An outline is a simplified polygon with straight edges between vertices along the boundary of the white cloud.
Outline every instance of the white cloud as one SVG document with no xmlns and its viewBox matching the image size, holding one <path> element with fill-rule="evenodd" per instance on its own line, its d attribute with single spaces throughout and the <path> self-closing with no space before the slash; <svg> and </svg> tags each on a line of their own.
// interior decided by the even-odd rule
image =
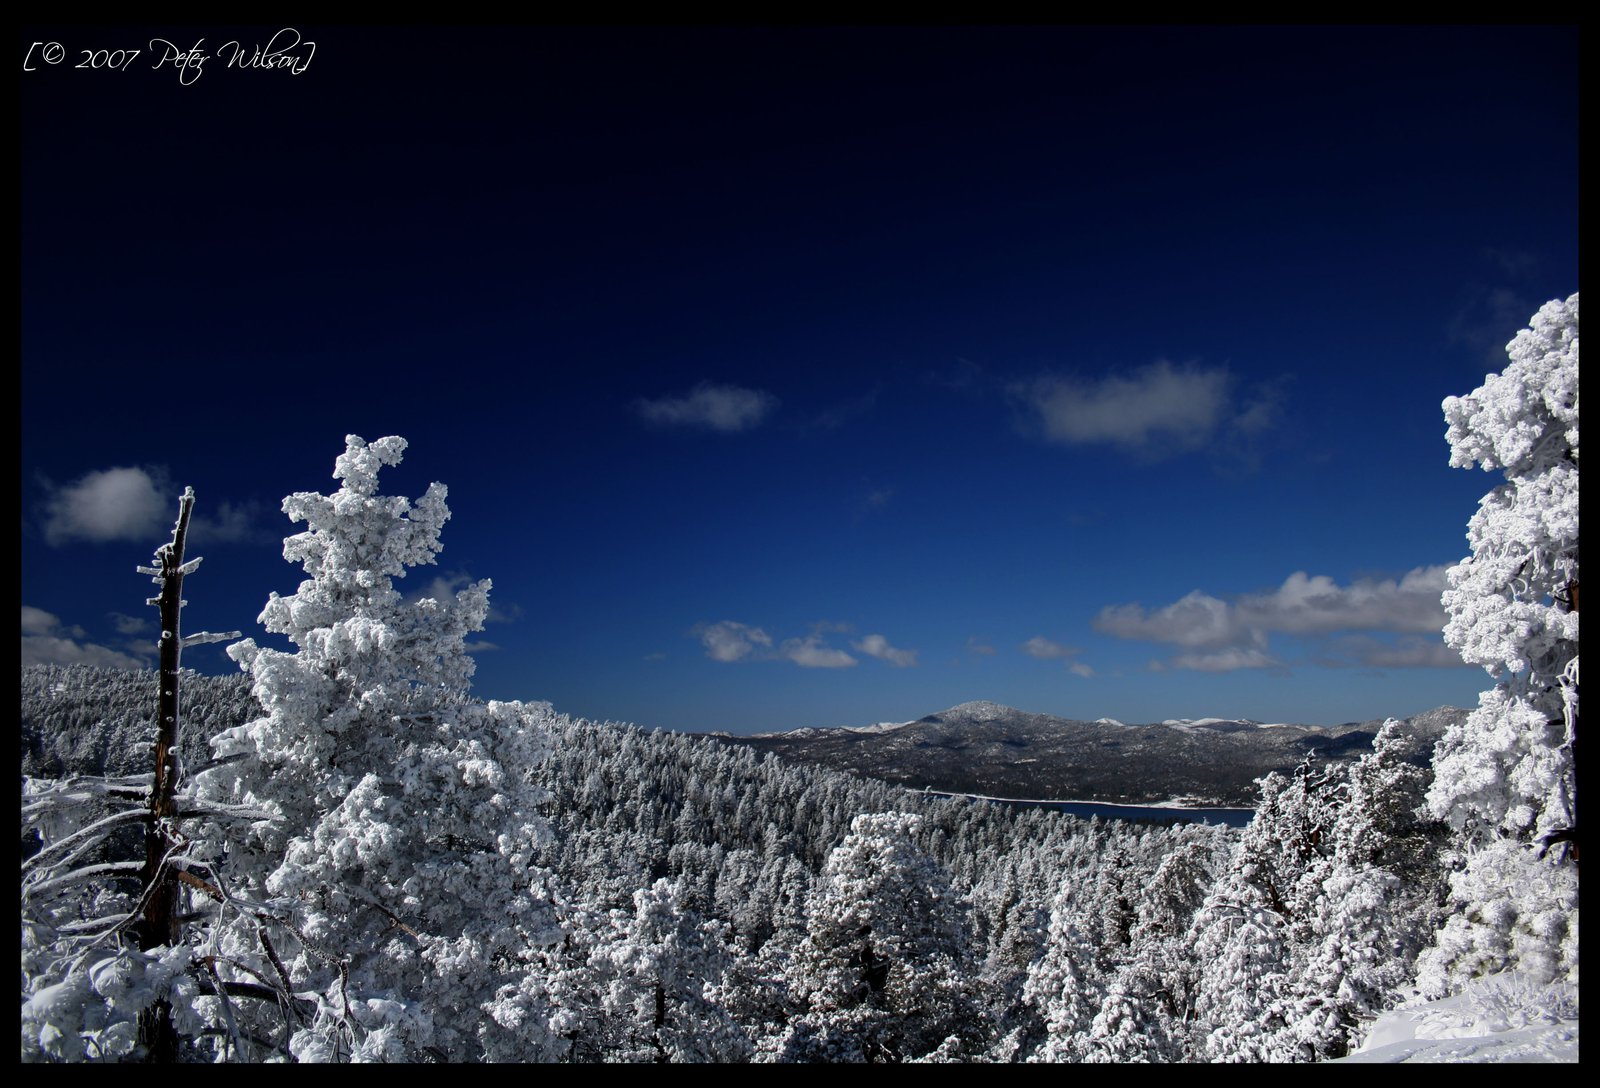
<svg viewBox="0 0 1600 1088">
<path fill-rule="evenodd" d="M 916 665 L 918 651 L 897 649 L 889 643 L 885 636 L 878 634 L 869 634 L 851 644 L 858 652 L 883 660 L 897 667 L 907 667 Z"/>
<path fill-rule="evenodd" d="M 1173 667 L 1213 673 L 1226 672 L 1249 668 L 1267 668 L 1280 666 L 1280 662 L 1258 649 L 1250 648 L 1231 648 L 1209 652 L 1179 654 L 1170 663 Z"/>
<path fill-rule="evenodd" d="M 261 525 L 261 505 L 254 502 L 232 503 L 223 501 L 215 505 L 214 512 L 203 511 L 198 506 L 191 519 L 191 539 L 199 545 L 214 543 L 270 543 L 280 539 L 279 535 Z"/>
<path fill-rule="evenodd" d="M 1446 585 L 1446 564 L 1413 569 L 1398 580 L 1359 580 L 1340 588 L 1331 577 L 1294 572 L 1275 593 L 1242 597 L 1238 608 L 1246 624 L 1268 630 L 1307 634 L 1355 630 L 1431 633 L 1441 632 L 1447 616 L 1439 599 Z"/>
<path fill-rule="evenodd" d="M 453 601 L 457 593 L 479 581 L 466 573 L 460 571 L 448 574 L 438 574 L 426 584 L 404 595 L 404 599 L 410 604 L 427 597 L 442 602 Z M 490 607 L 485 617 L 485 624 L 500 624 L 514 622 L 522 617 L 522 609 L 517 604 L 498 605 L 491 591 Z"/>
<path fill-rule="evenodd" d="M 22 605 L 21 665 L 48 664 L 60 665 L 83 664 L 102 668 L 137 669 L 146 667 L 148 661 L 101 645 L 77 641 L 85 635 L 81 628 L 63 625 L 58 617 L 41 609 Z"/>
<path fill-rule="evenodd" d="M 717 623 L 699 625 L 689 633 L 698 637 L 712 660 L 729 663 L 745 660 L 784 660 L 805 668 L 841 668 L 857 665 L 858 661 L 848 653 L 828 645 L 823 639 L 828 632 L 846 630 L 844 625 L 823 622 L 812 625 L 812 634 L 803 638 L 789 638 L 778 644 L 762 629 L 733 621 L 721 621 Z M 885 650 L 898 654 L 906 652 L 895 650 L 884 641 Z M 866 643 L 883 636 L 867 636 Z"/>
<path fill-rule="evenodd" d="M 1104 607 L 1093 619 L 1093 629 L 1119 638 L 1170 643 L 1192 647 L 1223 646 L 1256 640 L 1239 620 L 1237 613 L 1225 601 L 1196 590 L 1175 602 L 1149 613 L 1138 603 Z"/>
<path fill-rule="evenodd" d="M 1514 289 L 1477 284 L 1468 288 L 1461 307 L 1446 325 L 1446 334 L 1451 341 L 1476 350 L 1491 369 L 1498 371 L 1506 365 L 1506 345 L 1519 329 L 1527 325 L 1527 315 L 1538 307 L 1538 302 Z"/>
<path fill-rule="evenodd" d="M 1106 444 L 1148 452 L 1193 449 L 1203 445 L 1231 421 L 1249 430 L 1263 430 L 1276 412 L 1270 400 L 1257 400 L 1238 413 L 1232 402 L 1230 376 L 1224 368 L 1177 367 L 1164 359 L 1127 375 L 1111 375 L 1097 380 L 1058 376 L 1045 376 L 1018 390 L 1048 440 L 1066 444 Z"/>
<path fill-rule="evenodd" d="M 473 583 L 473 579 L 464 573 L 457 572 L 452 574 L 436 574 L 425 586 L 421 586 L 403 596 L 408 603 L 424 599 L 431 599 L 444 603 L 453 601 L 457 593 Z"/>
<path fill-rule="evenodd" d="M 1213 672 L 1281 665 L 1267 651 L 1270 633 L 1317 638 L 1344 632 L 1380 632 L 1413 635 L 1438 635 L 1446 617 L 1439 598 L 1445 586 L 1446 565 L 1415 568 L 1398 579 L 1359 579 L 1341 587 L 1332 577 L 1296 571 L 1272 592 L 1242 595 L 1229 602 L 1197 590 L 1173 603 L 1151 611 L 1138 604 L 1106 606 L 1092 622 L 1095 630 L 1120 638 L 1165 643 L 1195 651 L 1173 658 L 1173 666 Z M 1321 664 L 1380 663 L 1393 667 L 1448 665 L 1442 641 L 1410 639 L 1395 643 L 1368 639 L 1364 642 L 1345 640 L 1347 661 L 1317 659 Z"/>
<path fill-rule="evenodd" d="M 758 426 L 778 405 L 778 399 L 768 392 L 702 382 L 684 396 L 635 400 L 634 409 L 644 420 L 661 425 L 706 429 L 728 433 L 744 431 Z"/>
<path fill-rule="evenodd" d="M 26 635 L 69 634 L 73 637 L 82 637 L 84 633 L 81 628 L 63 629 L 60 619 L 56 615 L 32 606 L 21 605 L 21 634 Z"/>
<path fill-rule="evenodd" d="M 1075 675 L 1085 678 L 1092 678 L 1095 674 L 1094 668 L 1082 662 L 1074 662 L 1067 669 Z"/>
<path fill-rule="evenodd" d="M 463 649 L 468 655 L 497 651 L 501 649 L 500 645 L 484 640 L 476 640 L 471 642 L 467 642 L 463 644 Z"/>
<path fill-rule="evenodd" d="M 151 630 L 154 625 L 150 619 L 131 616 L 117 612 L 108 613 L 118 634 L 131 636 L 145 633 Z"/>
<path fill-rule="evenodd" d="M 779 651 L 781 656 L 802 667 L 811 668 L 837 668 L 857 665 L 856 659 L 843 651 L 825 645 L 818 636 L 813 635 L 802 639 L 789 639 L 782 644 Z"/>
<path fill-rule="evenodd" d="M 160 468 L 118 467 L 90 473 L 76 482 L 59 488 L 47 484 L 45 538 L 54 547 L 76 540 L 95 542 L 134 541 L 148 544 L 151 550 L 169 540 L 176 520 L 180 491 Z M 190 521 L 190 543 L 198 545 L 221 543 L 274 543 L 281 537 L 261 524 L 261 506 L 255 502 L 234 503 L 222 501 L 209 508 L 198 503 Z"/>
<path fill-rule="evenodd" d="M 1444 625 L 1445 613 L 1439 599 L 1445 585 L 1445 565 L 1415 568 L 1397 580 L 1358 580 L 1341 587 L 1329 576 L 1310 576 L 1301 570 L 1290 575 L 1279 588 L 1269 593 L 1241 595 L 1232 604 L 1198 590 L 1169 605 L 1148 613 L 1139 603 L 1105 607 L 1092 621 L 1096 630 L 1119 637 L 1201 648 L 1264 646 L 1268 631 L 1305 635 L 1345 631 L 1438 632 Z"/>
<path fill-rule="evenodd" d="M 1318 660 L 1320 664 L 1336 667 L 1357 665 L 1373 668 L 1455 668 L 1468 667 L 1457 652 L 1445 644 L 1441 638 L 1427 639 L 1414 635 L 1402 637 L 1391 643 L 1367 636 L 1355 635 L 1336 640 L 1332 648 L 1334 656 Z"/>
<path fill-rule="evenodd" d="M 996 648 L 981 641 L 975 636 L 969 636 L 966 645 L 967 650 L 971 653 L 986 656 L 991 656 L 997 653 Z"/>
<path fill-rule="evenodd" d="M 760 647 L 771 647 L 773 641 L 762 629 L 731 621 L 723 621 L 701 626 L 694 631 L 706 649 L 707 656 L 716 661 L 727 663 L 737 661 L 749 656 Z"/>
<path fill-rule="evenodd" d="M 144 469 L 118 467 L 89 473 L 77 482 L 53 490 L 46 500 L 45 538 L 50 545 L 57 546 L 75 540 L 102 542 L 121 540 L 150 542 L 152 547 L 170 534 L 171 521 L 176 515 L 176 497 L 168 495 L 165 482 Z"/>
<path fill-rule="evenodd" d="M 1036 636 L 1021 644 L 1021 650 L 1035 658 L 1045 660 L 1063 660 L 1074 656 L 1081 652 L 1081 648 L 1068 646 L 1041 636 Z"/>
</svg>

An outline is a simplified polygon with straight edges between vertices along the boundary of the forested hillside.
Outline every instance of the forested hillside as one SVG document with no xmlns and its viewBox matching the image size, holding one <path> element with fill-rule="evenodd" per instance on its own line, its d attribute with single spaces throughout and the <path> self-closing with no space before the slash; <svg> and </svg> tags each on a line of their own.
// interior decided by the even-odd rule
<svg viewBox="0 0 1600 1088">
<path fill-rule="evenodd" d="M 1109 721 L 1084 721 L 1026 712 L 986 702 L 967 703 L 908 723 L 860 728 L 811 728 L 747 737 L 723 736 L 723 742 L 919 788 L 984 796 L 1155 805 L 1181 798 L 1188 805 L 1251 807 L 1256 801 L 1259 779 L 1271 772 L 1289 773 L 1308 755 L 1345 763 L 1368 752 L 1384 720 L 1325 727 L 1209 719 L 1138 725 Z M 1442 707 L 1402 720 L 1405 731 L 1420 738 L 1415 758 L 1424 765 L 1430 761 L 1434 741 L 1450 726 L 1466 718 L 1467 710 Z"/>
<path fill-rule="evenodd" d="M 559 935 L 526 973 L 538 980 L 530 1006 L 554 1026 L 521 1056 L 561 1060 L 908 1058 L 1085 1060 L 1118 1058 L 1303 1057 L 1342 1052 L 1377 991 L 1354 1001 L 1323 992 L 1326 963 L 1366 954 L 1339 946 L 1316 897 L 1335 869 L 1357 888 L 1405 884 L 1406 895 L 1375 919 L 1401 953 L 1386 958 L 1381 982 L 1397 981 L 1431 931 L 1443 886 L 1436 854 L 1440 828 L 1405 819 L 1402 801 L 1419 797 L 1423 780 L 1400 746 L 1363 761 L 1355 778 L 1310 766 L 1294 779 L 1271 779 L 1258 823 L 1244 834 L 1191 824 L 1168 827 L 1079 820 L 1035 809 L 925 798 L 889 784 L 779 760 L 705 739 L 571 719 L 536 707 L 548 754 L 535 779 L 548 792 L 546 832 L 533 863 L 553 904 Z M 120 768 L 148 745 L 152 675 L 76 668 L 25 672 L 24 745 L 41 766 L 90 775 L 101 769 L 85 735 L 121 737 Z M 1235 1014 L 1261 1020 L 1261 1012 L 1233 1008 L 1240 987 L 1258 986 L 1263 955 L 1298 977 L 1271 1000 L 1295 996 L 1307 1009 L 1248 1043 L 1223 1030 Z M 184 677 L 191 712 L 219 731 L 248 717 L 243 678 Z M 1233 931 L 1240 912 L 1253 903 L 1273 903 L 1294 926 Z M 1363 812 L 1360 850 L 1336 840 L 1353 789 Z M 287 1040 L 265 1026 L 249 1057 L 282 1054 Z M 426 1045 L 410 1056 L 474 1057 Z M 919 898 L 888 887 L 898 881 L 930 892 Z M 185 761 L 204 763 L 191 731 Z"/>
<path fill-rule="evenodd" d="M 157 674 L 79 666 L 34 665 L 21 670 L 21 772 L 24 776 L 59 777 L 67 775 L 134 774 L 149 770 L 155 734 Z M 182 756 L 186 766 L 197 768 L 210 758 L 209 738 L 222 730 L 252 718 L 258 709 L 247 682 L 240 676 L 208 677 L 186 670 L 183 679 L 185 725 Z"/>
</svg>

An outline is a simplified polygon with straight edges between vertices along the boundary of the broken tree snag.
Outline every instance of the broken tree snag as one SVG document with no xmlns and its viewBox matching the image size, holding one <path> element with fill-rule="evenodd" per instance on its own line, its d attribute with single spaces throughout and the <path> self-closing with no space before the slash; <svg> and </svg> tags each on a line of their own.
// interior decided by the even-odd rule
<svg viewBox="0 0 1600 1088">
<path fill-rule="evenodd" d="M 154 602 L 160 610 L 159 687 L 154 777 L 150 795 L 144 875 L 145 903 L 140 925 L 140 948 L 146 950 L 172 944 L 178 940 L 177 908 L 178 886 L 176 870 L 162 864 L 173 843 L 168 822 L 176 815 L 176 793 L 179 775 L 178 750 L 180 719 L 180 685 L 182 579 L 194 566 L 184 567 L 184 548 L 195 496 L 191 487 L 182 496 L 172 541 L 156 550 L 153 578 L 162 588 Z"/>
<path fill-rule="evenodd" d="M 179 894 L 178 869 L 166 863 L 168 851 L 176 844 L 170 823 L 176 812 L 176 793 L 179 775 L 180 680 L 182 584 L 184 575 L 194 567 L 184 564 L 185 543 L 195 497 L 192 488 L 185 488 L 171 541 L 156 550 L 153 567 L 138 569 L 162 587 L 159 596 L 150 600 L 160 611 L 157 736 L 154 749 L 154 773 L 147 816 L 143 878 L 143 908 L 137 927 L 141 951 L 177 944 L 179 937 L 178 908 Z M 161 999 L 139 1014 L 139 1034 L 147 1061 L 165 1063 L 179 1060 L 178 1040 L 167 1001 Z"/>
<path fill-rule="evenodd" d="M 182 882 L 200 883 L 173 863 L 170 855 L 180 844 L 175 825 L 180 815 L 177 794 L 182 770 L 179 757 L 181 730 L 180 652 L 186 646 L 237 638 L 238 632 L 223 634 L 203 633 L 184 638 L 181 631 L 182 589 L 184 577 L 199 568 L 201 558 L 185 561 L 186 540 L 195 496 L 192 488 L 185 488 L 171 541 L 156 550 L 152 566 L 136 568 L 160 586 L 160 594 L 146 601 L 160 609 L 157 735 L 154 747 L 154 771 L 146 815 L 145 859 L 142 871 L 142 908 L 135 926 L 141 951 L 176 945 L 180 942 L 179 903 Z M 167 1001 L 159 1000 L 139 1014 L 139 1033 L 147 1062 L 176 1062 L 180 1047 Z"/>
</svg>

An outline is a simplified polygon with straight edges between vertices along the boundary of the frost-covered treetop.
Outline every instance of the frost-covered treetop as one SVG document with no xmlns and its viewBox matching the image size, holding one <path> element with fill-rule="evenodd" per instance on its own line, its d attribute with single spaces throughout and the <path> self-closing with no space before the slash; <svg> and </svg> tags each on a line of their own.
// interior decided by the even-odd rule
<svg viewBox="0 0 1600 1088">
<path fill-rule="evenodd" d="M 1450 616 L 1444 638 L 1468 663 L 1485 665 L 1495 676 L 1533 669 L 1554 676 L 1576 652 L 1579 615 L 1566 601 L 1569 586 L 1577 580 L 1579 527 L 1579 365 L 1578 294 L 1546 304 L 1508 346 L 1511 363 L 1467 397 L 1444 400 L 1452 466 L 1502 468 L 1508 482 L 1486 494 L 1468 528 L 1473 555 L 1449 571 L 1443 602 Z M 1571 643 L 1571 650 L 1557 650 L 1559 643 Z"/>
<path fill-rule="evenodd" d="M 344 484 L 332 495 L 300 491 L 285 498 L 281 507 L 290 520 L 307 523 L 307 531 L 285 539 L 284 556 L 289 562 L 299 562 L 340 612 L 353 606 L 390 604 L 397 597 L 389 579 L 404 576 L 408 567 L 434 563 L 441 548 L 440 533 L 450 514 L 445 504 L 447 488 L 436 481 L 414 505 L 402 496 L 376 496 L 379 468 L 400 464 L 407 442 L 394 435 L 369 444 L 357 435 L 348 435 L 345 452 L 337 458 L 333 476 Z M 274 599 L 261 618 L 271 631 L 295 636 L 296 632 L 326 625 L 328 618 L 303 610 L 294 615 Z M 301 587 L 302 596 L 310 583 Z"/>
<path fill-rule="evenodd" d="M 1506 347 L 1511 363 L 1502 374 L 1488 376 L 1483 385 L 1466 397 L 1449 397 L 1443 402 L 1452 467 L 1482 466 L 1483 470 L 1503 469 L 1507 478 L 1530 475 L 1564 456 L 1567 449 L 1575 461 L 1579 450 L 1579 296 L 1576 292 L 1567 299 L 1548 301 Z"/>
<path fill-rule="evenodd" d="M 408 443 L 395 435 L 370 442 L 351 434 L 332 474 L 344 484 L 336 493 L 298 492 L 285 498 L 282 509 L 292 520 L 306 523 L 308 530 L 285 539 L 284 557 L 301 564 L 309 577 L 290 598 L 272 594 L 259 618 L 265 628 L 323 656 L 369 657 L 375 654 L 392 659 L 406 644 L 414 666 L 408 680 L 464 690 L 472 671 L 472 661 L 459 647 L 466 634 L 482 628 L 490 584 L 484 580 L 458 593 L 455 601 L 422 600 L 404 608 L 391 580 L 405 575 L 409 567 L 434 564 L 442 546 L 439 536 L 449 516 L 446 486 L 435 481 L 414 504 L 404 497 L 376 495 L 380 468 L 399 464 Z"/>
<path fill-rule="evenodd" d="M 283 774 L 290 763 L 301 768 L 316 785 L 285 792 L 295 803 L 314 804 L 343 796 L 350 784 L 333 772 L 335 748 L 348 755 L 368 744 L 385 745 L 399 725 L 468 690 L 475 663 L 465 651 L 465 638 L 482 628 L 488 609 L 489 580 L 478 581 L 443 599 L 404 600 L 392 584 L 411 567 L 436 562 L 442 527 L 450 517 L 443 484 L 433 483 L 419 500 L 377 494 L 379 470 L 400 463 L 407 444 L 401 437 L 386 437 L 371 443 L 351 434 L 333 472 L 344 485 L 331 495 L 302 491 L 284 499 L 283 511 L 308 529 L 284 541 L 285 559 L 301 563 L 309 576 L 292 596 L 271 595 L 258 619 L 270 632 L 287 636 L 299 651 L 289 655 L 246 640 L 229 647 L 229 655 L 255 677 L 254 692 L 268 716 L 239 729 L 217 751 L 242 743 Z"/>
</svg>

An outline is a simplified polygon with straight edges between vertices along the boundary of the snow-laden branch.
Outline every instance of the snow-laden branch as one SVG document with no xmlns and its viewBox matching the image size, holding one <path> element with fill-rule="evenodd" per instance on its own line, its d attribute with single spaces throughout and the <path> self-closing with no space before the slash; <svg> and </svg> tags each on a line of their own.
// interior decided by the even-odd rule
<svg viewBox="0 0 1600 1088">
<path fill-rule="evenodd" d="M 203 632 L 187 635 L 182 638 L 180 644 L 182 648 L 186 649 L 194 646 L 236 640 L 241 637 L 241 632 L 237 631 L 229 632 Z"/>
<path fill-rule="evenodd" d="M 44 864 L 69 846 L 81 843 L 116 824 L 144 818 L 146 814 L 143 809 L 134 808 L 109 815 L 75 832 L 48 844 L 33 856 L 24 860 L 21 865 L 21 871 L 25 873 Z"/>
<path fill-rule="evenodd" d="M 41 897 L 47 893 L 68 885 L 101 878 L 120 877 L 138 878 L 143 866 L 142 862 L 111 862 L 92 865 L 65 873 L 59 876 L 23 885 L 23 899 L 33 899 Z"/>
</svg>

